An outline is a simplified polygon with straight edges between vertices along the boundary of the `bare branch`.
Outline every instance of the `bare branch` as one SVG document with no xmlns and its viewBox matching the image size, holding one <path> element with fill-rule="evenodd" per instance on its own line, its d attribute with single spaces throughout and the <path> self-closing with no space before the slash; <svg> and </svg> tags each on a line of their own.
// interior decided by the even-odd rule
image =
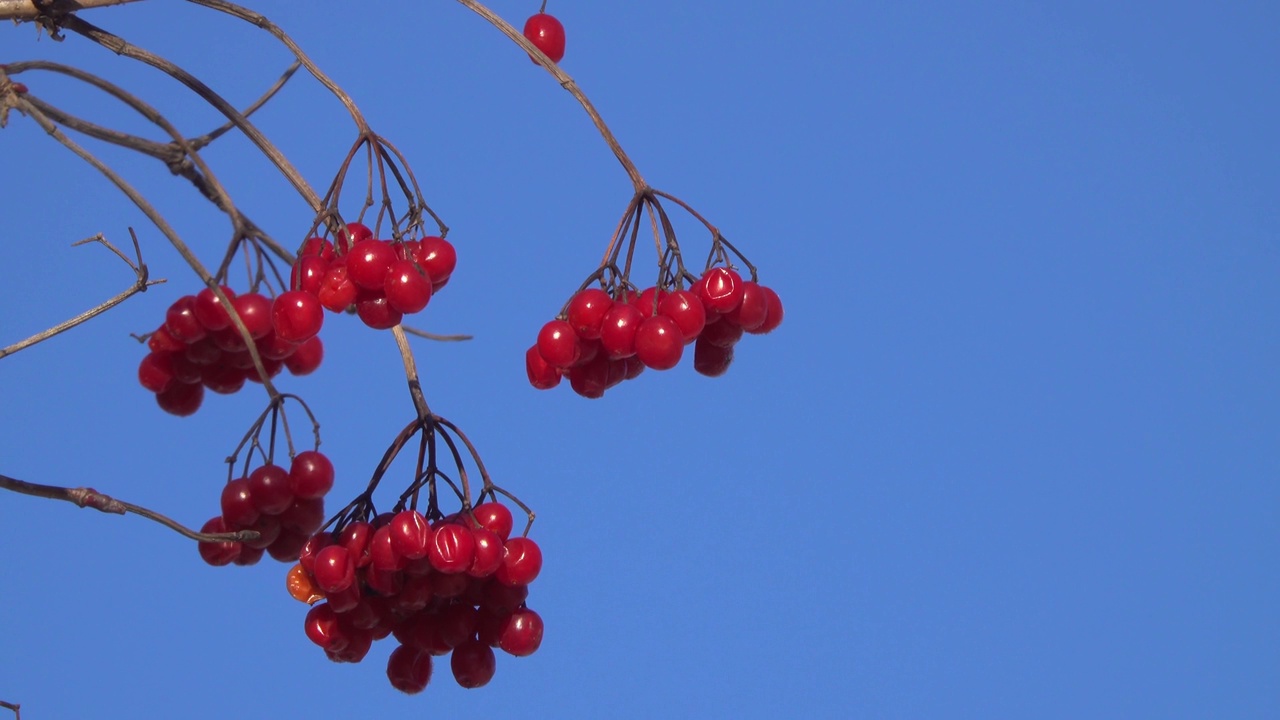
<svg viewBox="0 0 1280 720">
<path fill-rule="evenodd" d="M 161 514 L 140 506 L 118 500 L 88 487 L 69 488 L 31 483 L 0 474 L 0 488 L 27 495 L 69 502 L 81 507 L 88 507 L 106 513 L 118 514 L 133 513 L 160 523 L 191 539 L 204 542 L 240 542 L 256 540 L 261 536 L 257 531 L 245 530 L 229 533 L 202 533 L 192 530 Z"/>
<path fill-rule="evenodd" d="M 66 321 L 17 343 L 0 349 L 0 359 L 43 341 L 83 323 L 121 303 L 133 295 L 145 291 L 148 287 L 165 282 L 165 280 L 149 280 L 147 266 L 142 261 L 139 243 L 133 229 L 129 228 L 135 250 L 136 264 L 108 241 L 101 233 L 73 244 L 77 246 L 92 242 L 99 242 L 118 256 L 135 272 L 136 278 L 134 284 L 129 288 L 97 306 Z"/>
<path fill-rule="evenodd" d="M 473 335 L 461 334 L 452 334 L 448 335 L 431 333 L 423 330 L 407 326 L 402 326 L 404 331 L 409 334 L 429 340 L 444 342 L 456 342 L 467 341 L 473 339 Z"/>
<path fill-rule="evenodd" d="M 136 0 L 48 0 L 40 3 L 38 8 L 36 0 L 0 0 L 0 20 L 28 21 L 33 20 L 42 15 L 53 13 L 67 13 L 87 9 L 125 4 Z"/>
</svg>

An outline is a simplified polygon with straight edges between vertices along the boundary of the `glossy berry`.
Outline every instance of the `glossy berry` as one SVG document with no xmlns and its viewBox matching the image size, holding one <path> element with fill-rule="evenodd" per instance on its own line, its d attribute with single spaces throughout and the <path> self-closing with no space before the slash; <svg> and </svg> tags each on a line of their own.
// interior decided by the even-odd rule
<svg viewBox="0 0 1280 720">
<path fill-rule="evenodd" d="M 167 389 L 175 380 L 175 373 L 173 365 L 173 354 L 152 352 L 145 356 L 140 363 L 138 371 L 138 378 L 141 385 L 152 392 L 159 393 Z"/>
<path fill-rule="evenodd" d="M 641 322 L 645 319 L 640 311 L 628 303 L 616 302 L 606 316 L 602 325 L 600 339 L 602 347 L 609 358 L 615 359 L 629 357 L 636 353 L 635 338 Z"/>
<path fill-rule="evenodd" d="M 477 640 L 469 640 L 454 648 L 450 659 L 451 669 L 456 681 L 461 687 L 472 689 L 484 686 L 493 678 L 496 668 L 496 659 L 491 647 Z"/>
<path fill-rule="evenodd" d="M 192 415 L 198 410 L 203 401 L 205 388 L 199 384 L 190 384 L 174 383 L 164 391 L 156 395 L 157 404 L 166 412 L 181 417 Z"/>
<path fill-rule="evenodd" d="M 388 660 L 387 675 L 392 687 L 407 694 L 415 694 L 423 691 L 431 679 L 433 668 L 433 660 L 430 654 L 408 646 L 402 645 L 393 650 Z"/>
<path fill-rule="evenodd" d="M 432 291 L 431 279 L 417 268 L 413 261 L 401 258 L 391 264 L 384 278 L 383 291 L 390 306 L 401 313 L 410 314 L 418 312 L 425 308 L 431 299 Z"/>
<path fill-rule="evenodd" d="M 739 305 L 743 297 L 742 279 L 734 270 L 724 267 L 715 267 L 706 271 L 698 284 L 700 297 L 706 307 L 710 311 L 723 314 L 731 311 Z"/>
<path fill-rule="evenodd" d="M 399 555 L 408 560 L 416 560 L 427 556 L 434 537 L 434 531 L 424 516 L 413 509 L 407 509 L 395 514 L 389 525 L 391 532 L 391 545 Z"/>
<path fill-rule="evenodd" d="M 540 353 L 536 345 L 529 347 L 526 353 L 526 369 L 529 382 L 534 388 L 546 390 L 556 387 L 561 382 L 561 371 L 547 362 Z"/>
<path fill-rule="evenodd" d="M 597 288 L 587 288 L 576 293 L 568 305 L 566 318 L 578 336 L 584 339 L 596 339 L 600 337 L 601 327 L 607 314 L 613 305 L 613 299 L 604 291 Z"/>
<path fill-rule="evenodd" d="M 284 364 L 292 375 L 297 376 L 307 375 L 315 371 L 322 362 L 324 354 L 323 344 L 319 336 L 315 336 L 298 345 L 294 352 L 284 360 Z"/>
<path fill-rule="evenodd" d="M 471 528 L 475 548 L 473 561 L 467 572 L 471 577 L 484 578 L 494 574 L 503 564 L 506 553 L 506 549 L 502 540 L 497 534 L 483 527 Z"/>
<path fill-rule="evenodd" d="M 328 595 L 343 592 L 354 585 L 356 565 L 347 548 L 337 544 L 324 547 L 316 554 L 314 562 L 313 575 L 317 585 Z"/>
<path fill-rule="evenodd" d="M 538 545 L 531 539 L 524 537 L 516 537 L 506 541 L 503 561 L 493 576 L 501 583 L 509 586 L 528 585 L 538 576 L 542 566 L 542 554 Z"/>
<path fill-rule="evenodd" d="M 742 285 L 743 295 L 740 304 L 735 308 L 725 315 L 725 319 L 738 325 L 747 331 L 760 327 L 765 321 L 768 315 L 769 305 L 768 297 L 763 288 L 754 282 L 750 281 L 743 281 Z"/>
<path fill-rule="evenodd" d="M 335 472 L 332 463 L 324 454 L 317 451 L 302 451 L 293 458 L 289 472 L 289 486 L 292 493 L 299 498 L 320 498 L 329 492 L 334 482 Z"/>
<path fill-rule="evenodd" d="M 257 510 L 264 515 L 274 516 L 282 513 L 290 507 L 295 499 L 290 487 L 289 472 L 279 465 L 265 465 L 256 469 L 249 475 L 248 482 L 252 501 Z"/>
<path fill-rule="evenodd" d="M 327 239 L 320 237 L 310 237 L 304 241 L 298 253 L 299 259 L 310 256 L 318 257 L 327 263 L 334 257 L 334 247 Z"/>
<path fill-rule="evenodd" d="M 767 309 L 766 318 L 762 324 L 755 328 L 744 328 L 748 332 L 754 334 L 765 334 L 771 332 L 781 324 L 784 316 L 783 307 L 780 298 L 776 292 L 770 288 L 763 286 L 759 287 L 766 297 Z"/>
<path fill-rule="evenodd" d="M 545 324 L 538 334 L 537 345 L 539 353 L 546 362 L 553 367 L 560 368 L 568 368 L 577 362 L 580 357 L 580 350 L 578 336 L 568 322 L 563 320 L 552 320 Z"/>
<path fill-rule="evenodd" d="M 335 255 L 347 255 L 355 243 L 373 238 L 373 234 L 372 230 L 362 223 L 356 222 L 352 222 L 345 225 L 346 231 L 335 238 L 334 244 L 335 250 Z"/>
<path fill-rule="evenodd" d="M 524 36 L 536 47 L 555 63 L 559 63 L 565 53 L 566 37 L 564 28 L 560 21 L 550 14 L 541 12 L 532 16 L 526 21 L 523 31 Z"/>
<path fill-rule="evenodd" d="M 203 560 L 207 563 L 214 566 L 223 566 L 234 562 L 242 551 L 241 543 L 228 541 L 224 542 L 210 542 L 200 541 L 198 545 L 198 550 Z M 227 532 L 229 531 L 222 517 L 218 516 L 211 519 L 202 526 L 201 532 L 210 534 Z"/>
<path fill-rule="evenodd" d="M 491 501 L 476 506 L 472 509 L 472 513 L 479 525 L 497 534 L 504 544 L 509 537 L 512 530 L 514 521 L 510 510 L 504 505 L 498 502 Z"/>
<path fill-rule="evenodd" d="M 347 257 L 348 274 L 353 282 L 360 288 L 382 291 L 386 276 L 390 267 L 396 260 L 395 252 L 388 243 L 373 239 L 366 239 L 355 243 Z"/>
<path fill-rule="evenodd" d="M 399 324 L 403 317 L 403 313 L 393 308 L 384 295 L 358 300 L 356 304 L 357 315 L 366 325 L 374 329 L 389 329 Z"/>
<path fill-rule="evenodd" d="M 343 311 L 355 302 L 358 294 L 358 288 L 349 276 L 345 256 L 337 258 L 331 263 L 322 280 L 317 296 L 324 308 L 332 312 L 339 312 Z"/>
<path fill-rule="evenodd" d="M 190 344 L 199 340 L 208 333 L 208 329 L 199 321 L 194 313 L 195 296 L 188 295 L 180 298 L 169 307 L 166 313 L 165 330 L 174 338 L 186 344 Z"/>
<path fill-rule="evenodd" d="M 705 307 L 698 296 L 690 290 L 675 290 L 665 295 L 659 302 L 658 312 L 674 320 L 680 328 L 685 344 L 692 343 L 702 331 L 706 323 L 706 314 Z"/>
<path fill-rule="evenodd" d="M 300 343 L 317 335 L 323 324 L 323 307 L 316 296 L 302 290 L 292 290 L 283 293 L 276 297 L 272 304 L 271 317 L 275 335 L 280 340 L 292 343 Z"/>
<path fill-rule="evenodd" d="M 512 613 L 507 620 L 499 639 L 499 646 L 508 653 L 515 656 L 527 656 L 533 654 L 540 646 L 543 637 L 544 627 L 541 617 L 534 611 L 526 608 Z"/>
<path fill-rule="evenodd" d="M 417 263 L 427 274 L 437 288 L 448 280 L 456 268 L 457 258 L 456 251 L 453 245 L 443 238 L 435 236 L 426 236 L 420 240 L 415 250 Z"/>
<path fill-rule="evenodd" d="M 667 370 L 677 365 L 683 352 L 684 338 L 675 320 L 663 315 L 656 315 L 644 320 L 637 331 L 635 340 L 636 356 L 648 367 L 658 370 Z"/>
<path fill-rule="evenodd" d="M 693 365 L 696 372 L 708 377 L 719 377 L 725 373 L 733 360 L 734 354 L 733 346 L 722 347 L 715 345 L 703 338 L 699 338 L 696 342 L 694 348 L 694 361 Z"/>
<path fill-rule="evenodd" d="M 192 309 L 197 320 L 209 331 L 223 330 L 232 324 L 226 308 L 211 288 L 204 288 L 195 297 Z M 229 300 L 234 300 L 236 293 L 226 286 L 219 287 Z"/>
<path fill-rule="evenodd" d="M 245 293 L 232 299 L 232 308 L 240 318 L 254 339 L 265 337 L 272 329 L 272 301 L 260 293 Z M 228 329 L 235 331 L 234 322 Z"/>
<path fill-rule="evenodd" d="M 474 559 L 474 539 L 468 528 L 457 524 L 441 524 L 435 531 L 428 548 L 428 556 L 433 567 L 442 573 L 451 574 L 464 573 L 471 565 Z"/>
<path fill-rule="evenodd" d="M 253 503 L 251 487 L 248 478 L 239 478 L 230 481 L 224 487 L 221 494 L 221 502 L 222 516 L 229 527 L 240 528 L 247 528 L 257 521 L 261 513 Z"/>
</svg>

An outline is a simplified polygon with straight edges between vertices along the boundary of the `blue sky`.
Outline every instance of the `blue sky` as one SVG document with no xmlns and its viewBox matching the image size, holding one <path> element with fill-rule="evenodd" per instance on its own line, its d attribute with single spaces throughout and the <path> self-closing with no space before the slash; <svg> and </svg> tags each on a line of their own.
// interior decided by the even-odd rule
<svg viewBox="0 0 1280 720">
<path fill-rule="evenodd" d="M 459 250 L 459 270 L 415 324 L 434 331 L 475 333 L 469 344 L 414 344 L 431 407 L 466 429 L 496 480 L 534 506 L 546 564 L 528 600 L 548 624 L 544 646 L 530 658 L 500 657 L 496 678 L 479 691 L 456 688 L 443 664 L 425 694 L 402 697 L 385 679 L 386 640 L 359 666 L 331 664 L 301 633 L 305 609 L 282 592 L 283 565 L 209 569 L 189 542 L 151 523 L 5 494 L 0 594 L 0 699 L 23 703 L 31 717 L 202 717 L 422 712 L 493 717 L 1100 717 L 1275 717 L 1280 711 L 1280 483 L 1280 333 L 1280 168 L 1279 13 L 1268 4 L 1000 3 L 942 7 L 934 3 L 548 3 L 568 29 L 564 67 L 592 99 L 650 184 L 687 200 L 745 251 L 786 305 L 787 321 L 772 335 L 744 339 L 725 377 L 651 371 L 596 401 L 527 387 L 523 351 L 596 263 L 632 192 L 627 178 L 574 100 L 495 29 L 455 2 L 352 5 L 319 0 L 261 5 L 351 94 L 377 129 L 405 153 Z M 172 249 L 114 189 L 23 117 L 11 116 L 0 150 L 9 257 L 0 345 L 36 332 L 123 289 L 131 277 L 100 249 L 68 246 L 99 231 L 122 245 L 136 226 L 153 275 L 169 281 L 73 332 L 0 362 L 0 473 L 38 482 L 91 486 L 198 526 L 216 511 L 224 459 L 264 404 L 262 393 L 210 398 L 194 418 L 164 416 L 134 379 L 142 352 L 127 334 L 153 329 L 171 301 L 200 287 Z M 339 476 L 330 507 L 359 493 L 388 443 L 413 414 L 392 339 L 346 318 L 327 317 L 325 363 L 317 374 L 281 383 L 313 405 Z M 184 4 L 145 2 L 85 17 L 191 69 L 240 105 L 251 101 L 289 60 L 261 31 Z M 76 37 L 55 44 L 28 25 L 1 29 L 0 63 L 42 57 L 90 68 L 144 97 L 192 134 L 221 122 L 168 79 Z M 355 134 L 348 118 L 315 82 L 299 76 L 257 119 L 315 186 L 326 186 Z M 242 138 L 226 137 L 205 154 L 238 203 L 275 237 L 295 243 L 313 222 L 308 208 Z M 159 164 L 105 148 L 101 153 L 150 196 L 207 263 L 220 258 L 228 223 Z M 141 133 L 146 128 L 101 97 L 56 77 L 25 73 L 32 93 L 102 123 Z M 697 225 L 680 218 L 677 228 L 691 258 L 707 252 Z M 538 3 L 493 2 L 492 9 L 519 26 Z"/>
</svg>

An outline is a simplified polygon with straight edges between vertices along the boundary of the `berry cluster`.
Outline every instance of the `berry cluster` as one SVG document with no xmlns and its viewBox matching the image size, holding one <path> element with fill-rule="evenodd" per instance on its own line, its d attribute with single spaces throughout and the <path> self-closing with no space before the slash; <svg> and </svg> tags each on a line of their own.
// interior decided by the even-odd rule
<svg viewBox="0 0 1280 720">
<path fill-rule="evenodd" d="M 149 352 L 139 364 L 138 377 L 141 385 L 155 394 L 157 402 L 163 410 L 178 416 L 190 416 L 201 406 L 206 388 L 219 394 L 233 394 L 242 388 L 246 380 L 262 382 L 248 347 L 225 306 L 212 289 L 206 287 L 197 294 L 181 297 L 168 308 L 165 321 L 147 340 Z M 285 292 L 272 300 L 256 291 L 238 295 L 223 285 L 222 291 L 249 333 L 268 377 L 273 377 L 286 367 L 293 375 L 305 375 L 314 371 L 323 359 L 323 345 L 317 336 L 324 316 L 315 300 L 297 292 Z"/>
<path fill-rule="evenodd" d="M 474 688 L 488 684 L 496 670 L 494 647 L 516 656 L 528 656 L 538 649 L 544 632 L 541 617 L 527 606 L 528 586 L 541 570 L 542 555 L 537 543 L 526 537 L 510 537 L 514 521 L 509 510 L 498 502 L 485 502 L 472 510 L 432 521 L 412 508 L 346 524 L 334 532 L 323 531 L 310 536 L 286 582 L 293 597 L 313 604 L 304 621 L 305 634 L 335 662 L 361 662 L 374 641 L 392 636 L 400 643 L 388 658 L 387 675 L 393 687 L 410 694 L 422 691 L 431 679 L 434 658 L 449 654 L 453 676 L 461 687 Z"/>
<path fill-rule="evenodd" d="M 535 343 L 526 353 L 526 369 L 530 384 L 537 389 L 551 389 L 567 376 L 574 391 L 587 398 L 600 398 L 609 387 L 639 375 L 644 369 L 667 370 L 679 364 L 685 346 L 694 342 L 694 369 L 711 378 L 723 374 L 733 360 L 733 349 L 744 333 L 766 334 L 782 323 L 783 309 L 779 296 L 772 289 L 741 278 L 737 272 L 727 267 L 712 267 L 687 289 L 651 287 L 639 293 L 629 289 L 616 290 L 614 295 L 600 288 L 586 288 L 573 295 L 559 318 L 544 324 Z"/>
<path fill-rule="evenodd" d="M 292 269 L 291 286 L 297 294 L 310 296 L 321 307 L 332 312 L 353 311 L 368 326 L 377 329 L 389 329 L 399 324 L 404 316 L 418 312 L 426 307 L 433 295 L 446 285 L 456 265 L 456 252 L 451 243 L 441 237 L 427 236 L 420 240 L 398 241 L 374 239 L 372 231 L 362 223 L 348 223 L 344 237 L 335 245 L 321 237 L 312 237 L 306 240 Z"/>
<path fill-rule="evenodd" d="M 219 533 L 252 530 L 259 533 L 258 540 L 241 542 L 200 542 L 198 548 L 202 558 L 212 566 L 257 564 L 265 552 L 280 562 L 296 562 L 307 542 L 325 521 L 324 498 L 334 484 L 334 466 L 325 455 L 317 451 L 304 451 L 295 455 L 288 471 L 279 465 L 269 463 L 256 468 L 246 476 L 232 480 L 225 485 L 221 495 L 221 513 L 205 523 L 200 532 Z"/>
</svg>

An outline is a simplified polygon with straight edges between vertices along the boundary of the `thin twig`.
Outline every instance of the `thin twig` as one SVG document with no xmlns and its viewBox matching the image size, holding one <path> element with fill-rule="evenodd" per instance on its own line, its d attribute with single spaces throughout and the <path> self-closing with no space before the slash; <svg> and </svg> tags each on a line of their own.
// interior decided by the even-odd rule
<svg viewBox="0 0 1280 720">
<path fill-rule="evenodd" d="M 260 538 L 258 531 L 244 530 L 228 533 L 202 533 L 190 529 L 164 515 L 140 506 L 118 500 L 88 487 L 69 488 L 31 483 L 0 474 L 0 488 L 26 495 L 69 502 L 81 507 L 88 507 L 106 513 L 118 514 L 133 513 L 162 524 L 190 539 L 204 542 L 251 541 Z"/>
<path fill-rule="evenodd" d="M 142 261 L 139 243 L 133 229 L 129 228 L 132 237 L 137 263 L 133 262 L 107 240 L 101 233 L 73 244 L 77 246 L 96 241 L 102 244 L 122 259 L 136 274 L 135 282 L 131 287 L 93 308 L 51 328 L 12 345 L 0 349 L 0 359 L 48 339 L 87 321 L 123 302 L 135 294 L 145 291 L 148 287 L 165 282 L 165 279 L 149 280 L 147 266 Z"/>
<path fill-rule="evenodd" d="M 463 334 L 453 334 L 447 335 L 431 333 L 423 330 L 407 326 L 401 326 L 406 333 L 429 340 L 444 342 L 456 342 L 472 340 L 474 336 Z"/>
<path fill-rule="evenodd" d="M 125 4 L 138 0 L 50 0 L 40 3 L 41 7 L 37 7 L 36 0 L 0 0 L 0 20 L 28 21 L 49 13 L 65 13 L 94 8 Z"/>
</svg>

